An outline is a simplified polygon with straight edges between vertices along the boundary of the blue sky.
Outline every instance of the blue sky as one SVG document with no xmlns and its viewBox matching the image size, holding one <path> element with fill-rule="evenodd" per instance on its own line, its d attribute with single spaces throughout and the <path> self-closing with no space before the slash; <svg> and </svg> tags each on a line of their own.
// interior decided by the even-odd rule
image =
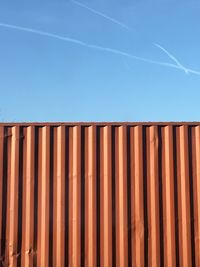
<svg viewBox="0 0 200 267">
<path fill-rule="evenodd" d="M 200 0 L 105 0 L 78 0 L 84 7 L 72 1 L 55 0 L 47 1 L 18 1 L 0 0 L 0 121 L 16 122 L 21 121 L 200 121 Z M 47 34 L 53 34 L 67 39 L 59 39 Z M 146 60 L 139 60 L 131 56 L 139 57 Z M 41 32 L 31 32 L 30 29 Z M 161 48 L 157 47 L 155 43 L 159 44 Z M 157 62 L 162 64 L 153 64 Z"/>
</svg>

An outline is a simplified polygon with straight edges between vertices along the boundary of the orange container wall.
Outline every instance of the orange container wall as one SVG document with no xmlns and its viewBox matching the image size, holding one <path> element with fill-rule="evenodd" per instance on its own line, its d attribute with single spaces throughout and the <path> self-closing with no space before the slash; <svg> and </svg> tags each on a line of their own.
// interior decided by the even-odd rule
<svg viewBox="0 0 200 267">
<path fill-rule="evenodd" d="M 200 267 L 200 123 L 44 123 L 0 124 L 0 266 L 19 266 L 26 267 L 30 266 L 47 267 L 51 266 L 88 267 L 176 267 Z"/>
</svg>

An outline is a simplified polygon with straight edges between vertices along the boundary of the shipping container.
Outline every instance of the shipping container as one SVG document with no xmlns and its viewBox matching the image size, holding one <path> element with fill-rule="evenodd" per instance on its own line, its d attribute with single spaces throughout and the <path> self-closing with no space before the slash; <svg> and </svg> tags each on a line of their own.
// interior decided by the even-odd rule
<svg viewBox="0 0 200 267">
<path fill-rule="evenodd" d="M 79 267 L 200 267 L 200 123 L 181 123 L 24 123 L 0 123 L 0 266 Z"/>
</svg>

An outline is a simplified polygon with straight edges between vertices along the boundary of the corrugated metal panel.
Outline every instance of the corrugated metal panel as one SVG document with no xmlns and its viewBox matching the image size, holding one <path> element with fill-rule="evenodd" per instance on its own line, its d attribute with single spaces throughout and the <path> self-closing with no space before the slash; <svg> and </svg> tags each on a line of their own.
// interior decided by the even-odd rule
<svg viewBox="0 0 200 267">
<path fill-rule="evenodd" d="M 0 266 L 30 266 L 109 267 L 113 266 L 122 267 L 151 267 L 200 266 L 200 123 L 100 123 L 36 124 L 0 124 Z"/>
</svg>

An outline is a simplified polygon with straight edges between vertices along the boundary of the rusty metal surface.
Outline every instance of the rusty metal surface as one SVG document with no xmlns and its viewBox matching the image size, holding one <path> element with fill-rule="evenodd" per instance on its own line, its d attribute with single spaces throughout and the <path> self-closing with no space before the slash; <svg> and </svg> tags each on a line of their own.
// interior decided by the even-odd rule
<svg viewBox="0 0 200 267">
<path fill-rule="evenodd" d="M 43 123 L 0 124 L 0 266 L 30 266 L 47 267 L 51 266 L 88 267 L 132 267 L 191 267 L 200 267 L 200 123 L 181 123 Z"/>
</svg>

